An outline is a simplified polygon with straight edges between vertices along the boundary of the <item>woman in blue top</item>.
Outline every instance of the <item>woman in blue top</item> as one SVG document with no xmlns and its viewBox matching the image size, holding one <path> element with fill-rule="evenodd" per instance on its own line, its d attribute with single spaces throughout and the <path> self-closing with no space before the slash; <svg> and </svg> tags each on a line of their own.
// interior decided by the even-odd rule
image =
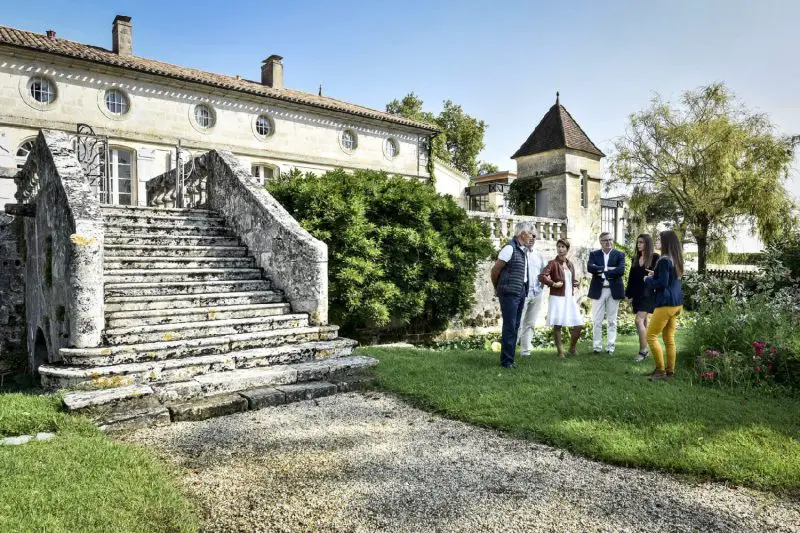
<svg viewBox="0 0 800 533">
<path fill-rule="evenodd" d="M 647 329 L 647 340 L 656 365 L 655 369 L 649 376 L 651 380 L 668 378 L 674 375 L 676 359 L 675 333 L 677 326 L 677 322 L 682 310 L 682 285 L 681 280 L 684 270 L 681 243 L 674 231 L 669 230 L 660 233 L 661 255 L 655 266 L 654 270 L 647 270 L 648 274 L 644 278 L 645 288 L 655 289 L 655 309 Z M 662 351 L 658 338 L 658 334 L 662 335 L 667 354 L 666 368 Z"/>
</svg>

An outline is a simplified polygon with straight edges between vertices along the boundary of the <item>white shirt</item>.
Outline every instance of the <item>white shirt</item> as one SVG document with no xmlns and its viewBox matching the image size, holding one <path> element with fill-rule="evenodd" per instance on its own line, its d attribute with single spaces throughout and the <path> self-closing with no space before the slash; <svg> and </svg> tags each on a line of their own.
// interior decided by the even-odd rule
<svg viewBox="0 0 800 533">
<path fill-rule="evenodd" d="M 510 261 L 513 255 L 513 249 L 511 245 L 505 245 L 498 254 L 498 260 L 504 261 L 506 264 Z M 529 271 L 528 264 L 528 255 L 526 247 L 518 246 L 523 253 L 525 258 L 526 266 L 524 274 L 524 278 L 523 282 L 527 283 L 529 278 L 528 271 Z"/>
<path fill-rule="evenodd" d="M 536 251 L 531 248 L 528 252 L 528 261 L 529 279 L 533 280 L 529 285 L 528 297 L 536 297 L 542 294 L 543 290 L 542 284 L 539 280 L 539 275 L 546 265 L 544 258 Z"/>
<path fill-rule="evenodd" d="M 608 265 L 610 254 L 612 250 L 610 250 L 607 255 L 604 251 L 603 253 L 604 257 L 604 265 L 606 272 L 608 269 Z M 603 286 L 606 287 L 610 287 L 609 282 L 606 277 L 604 272 L 603 271 L 602 276 L 604 281 Z"/>
</svg>

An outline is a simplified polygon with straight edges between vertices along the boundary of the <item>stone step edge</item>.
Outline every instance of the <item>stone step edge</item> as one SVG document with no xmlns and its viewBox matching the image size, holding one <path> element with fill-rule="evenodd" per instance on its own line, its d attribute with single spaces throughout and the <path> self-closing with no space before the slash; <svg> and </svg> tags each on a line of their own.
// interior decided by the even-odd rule
<svg viewBox="0 0 800 533">
<path fill-rule="evenodd" d="M 163 208 L 148 206 L 133 206 L 111 205 L 101 205 L 101 212 L 116 211 L 145 212 L 162 212 L 166 213 L 173 212 L 205 213 L 212 214 L 219 216 L 217 211 L 205 209 L 185 208 Z"/>
<path fill-rule="evenodd" d="M 185 287 L 194 286 L 220 285 L 227 284 L 241 284 L 259 282 L 268 282 L 268 280 L 262 279 L 256 279 L 252 280 L 215 280 L 205 281 L 183 282 L 176 281 L 158 282 L 137 282 L 115 283 L 108 283 L 104 284 L 104 288 L 117 290 L 122 289 L 153 288 L 175 286 Z"/>
<path fill-rule="evenodd" d="M 212 262 L 233 261 L 251 261 L 255 259 L 249 256 L 239 257 L 213 256 L 113 256 L 105 254 L 104 257 L 104 263 L 133 262 L 181 262 L 204 261 Z"/>
<path fill-rule="evenodd" d="M 308 313 L 288 313 L 290 314 L 274 315 L 263 317 L 253 317 L 234 319 L 214 320 L 210 320 L 191 322 L 182 322 L 170 324 L 159 324 L 147 325 L 119 328 L 106 329 L 104 333 L 108 336 L 117 335 L 123 335 L 137 333 L 153 333 L 167 331 L 193 329 L 208 327 L 219 327 L 254 324 L 270 322 L 297 320 L 308 319 Z"/>
<path fill-rule="evenodd" d="M 179 246 L 171 246 L 170 249 L 192 251 L 209 250 L 213 249 L 220 250 L 237 250 L 246 249 L 245 245 L 233 246 L 212 245 L 204 246 L 196 246 L 183 245 Z M 110 249 L 117 250 L 121 249 L 152 250 L 163 250 L 163 246 L 159 245 L 154 245 L 144 244 L 140 245 L 132 244 L 105 244 L 104 248 L 107 252 Z M 139 259 L 149 259 L 153 256 L 138 256 Z M 116 256 L 124 259 L 137 256 Z M 161 256 L 165 258 L 170 256 Z M 200 258 L 205 256 L 196 256 Z M 179 257 L 186 257 L 184 256 L 176 256 Z"/>
<path fill-rule="evenodd" d="M 118 269 L 104 270 L 104 276 L 158 275 L 179 274 L 183 275 L 190 274 L 219 274 L 235 272 L 237 273 L 244 272 L 255 274 L 261 274 L 261 268 L 245 267 L 222 267 L 220 268 L 177 268 L 155 269 Z"/>
<path fill-rule="evenodd" d="M 212 346 L 218 344 L 229 344 L 236 341 L 295 334 L 308 334 L 328 332 L 338 332 L 338 326 L 326 325 L 328 326 L 314 326 L 299 328 L 278 329 L 253 333 L 246 333 L 189 339 L 122 345 L 107 346 L 88 348 L 59 348 L 60 355 L 79 359 L 88 357 L 109 356 L 131 351 L 132 347 L 136 353 L 145 353 L 149 351 L 179 347 L 191 342 L 193 346 Z"/>
<path fill-rule="evenodd" d="M 125 363 L 111 366 L 91 367 L 42 365 L 39 369 L 40 374 L 56 377 L 67 378 L 101 378 L 126 375 L 134 373 L 147 372 L 154 370 L 170 370 L 190 366 L 195 366 L 211 364 L 233 360 L 245 363 L 254 359 L 269 357 L 277 357 L 301 352 L 312 348 L 315 352 L 339 349 L 355 348 L 359 342 L 349 339 L 339 338 L 329 341 L 315 341 L 268 348 L 259 348 L 229 352 L 225 354 L 216 354 L 138 363 Z M 337 359 L 360 357 L 349 354 L 345 356 L 329 356 L 297 364 L 306 364 Z M 274 365 L 268 366 L 254 367 L 264 369 L 292 365 Z M 236 370 L 241 370 L 253 368 L 244 366 Z"/>
<path fill-rule="evenodd" d="M 161 301 L 179 300 L 194 297 L 203 299 L 226 298 L 236 298 L 252 296 L 268 296 L 281 295 L 282 291 L 275 289 L 260 291 L 247 291 L 208 293 L 186 294 L 164 295 L 157 297 Z M 153 300 L 154 296 L 113 296 L 111 297 L 106 297 L 104 303 L 108 304 L 149 302 Z"/>
<path fill-rule="evenodd" d="M 133 318 L 147 318 L 163 316 L 176 316 L 192 314 L 210 313 L 222 313 L 239 311 L 262 310 L 285 308 L 290 308 L 289 302 L 278 302 L 280 303 L 243 304 L 239 304 L 215 306 L 163 309 L 131 311 L 109 311 L 105 312 L 105 316 L 106 320 L 115 320 Z"/>
<path fill-rule="evenodd" d="M 169 234 L 157 235 L 142 233 L 130 233 L 126 234 L 122 233 L 106 233 L 105 236 L 106 239 L 112 238 L 117 239 L 167 239 L 171 238 L 178 239 L 219 239 L 238 240 L 238 236 L 234 234 L 226 235 L 193 235 Z M 143 247 L 147 245 L 139 245 Z M 113 246 L 120 246 L 118 245 L 110 245 Z"/>
</svg>

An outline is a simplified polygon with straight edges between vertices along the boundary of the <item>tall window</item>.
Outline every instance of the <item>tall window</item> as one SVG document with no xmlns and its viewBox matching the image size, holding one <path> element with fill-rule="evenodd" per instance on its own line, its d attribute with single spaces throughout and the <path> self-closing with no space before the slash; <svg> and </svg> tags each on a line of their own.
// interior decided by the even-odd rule
<svg viewBox="0 0 800 533">
<path fill-rule="evenodd" d="M 581 170 L 580 179 L 580 203 L 581 207 L 586 208 L 588 205 L 588 193 L 587 189 L 588 183 L 588 174 L 586 170 Z"/>
<path fill-rule="evenodd" d="M 261 184 L 264 184 L 265 182 L 277 177 L 278 171 L 276 167 L 270 165 L 262 164 L 255 164 L 251 166 L 251 173 L 256 180 Z"/>
<path fill-rule="evenodd" d="M 106 184 L 101 184 L 101 200 L 111 204 L 126 205 L 134 205 L 133 189 L 134 169 L 134 151 L 118 148 L 111 148 L 109 151 L 110 162 L 109 169 L 110 170 L 108 184 L 111 190 L 105 191 Z"/>
<path fill-rule="evenodd" d="M 105 103 L 108 110 L 115 115 L 123 115 L 128 112 L 129 104 L 127 97 L 123 92 L 117 89 L 109 89 L 105 95 Z"/>
<path fill-rule="evenodd" d="M 601 212 L 601 231 L 610 233 L 614 239 L 615 238 L 616 222 L 616 215 L 617 209 L 610 207 L 602 207 Z"/>
<path fill-rule="evenodd" d="M 485 212 L 489 211 L 488 195 L 482 195 L 478 196 L 469 196 L 469 209 L 473 211 L 478 211 Z"/>
<path fill-rule="evenodd" d="M 55 101 L 56 97 L 56 93 L 55 84 L 47 78 L 40 76 L 33 76 L 29 82 L 29 90 L 31 95 L 35 101 L 44 104 L 49 104 Z"/>
<path fill-rule="evenodd" d="M 396 140 L 392 138 L 385 139 L 384 147 L 384 151 L 388 159 L 394 159 L 398 155 L 399 151 L 398 145 Z"/>
</svg>

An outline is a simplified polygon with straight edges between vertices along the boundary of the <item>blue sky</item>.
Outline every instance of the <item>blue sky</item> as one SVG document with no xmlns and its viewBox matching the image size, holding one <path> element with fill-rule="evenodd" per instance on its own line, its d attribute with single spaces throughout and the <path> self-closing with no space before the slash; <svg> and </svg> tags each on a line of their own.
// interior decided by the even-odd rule
<svg viewBox="0 0 800 533">
<path fill-rule="evenodd" d="M 596 143 L 608 153 L 614 138 L 623 133 L 628 114 L 645 107 L 655 91 L 674 100 L 686 89 L 722 80 L 752 109 L 769 114 L 782 133 L 800 134 L 800 2 L 794 0 L 548 1 L 411 0 L 403 2 L 241 1 L 234 2 L 39 0 L 35 4 L 4 1 L 0 24 L 35 31 L 55 30 L 60 37 L 110 48 L 112 19 L 118 14 L 133 16 L 135 55 L 258 80 L 261 60 L 274 53 L 284 56 L 286 86 L 315 93 L 321 83 L 326 95 L 381 110 L 391 100 L 414 90 L 430 110 L 438 113 L 442 101 L 449 98 L 489 125 L 481 158 L 505 168 L 514 168 L 510 155 L 520 146 L 553 102 L 558 89 L 562 102 Z M 790 188 L 800 198 L 799 157 Z"/>
</svg>

